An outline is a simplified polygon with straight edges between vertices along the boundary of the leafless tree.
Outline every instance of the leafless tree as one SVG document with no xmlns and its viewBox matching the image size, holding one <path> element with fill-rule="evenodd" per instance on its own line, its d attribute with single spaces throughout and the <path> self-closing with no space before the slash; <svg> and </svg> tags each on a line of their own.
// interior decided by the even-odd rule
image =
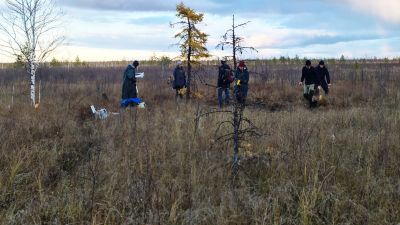
<svg viewBox="0 0 400 225">
<path fill-rule="evenodd" d="M 217 48 L 221 48 L 223 51 L 226 46 L 232 48 L 232 55 L 234 67 L 235 71 L 237 67 L 237 54 L 241 54 L 246 51 L 252 51 L 259 52 L 253 47 L 243 46 L 244 38 L 237 35 L 237 29 L 246 25 L 251 22 L 249 21 L 239 24 L 235 24 L 235 15 L 233 15 L 232 20 L 232 28 L 228 29 L 222 37 L 223 40 L 217 45 Z M 232 122 L 233 130 L 232 137 L 234 145 L 233 171 L 236 175 L 239 164 L 239 151 L 240 143 L 243 132 L 241 130 L 242 123 L 244 118 L 243 117 L 243 113 L 245 106 L 245 104 L 241 102 L 236 101 L 233 105 L 232 114 L 233 115 Z M 244 120 L 249 122 L 249 120 Z"/>
<path fill-rule="evenodd" d="M 234 69 L 236 69 L 237 65 L 237 57 L 236 57 L 238 53 L 241 54 L 246 51 L 252 51 L 259 52 L 253 47 L 251 47 L 243 46 L 244 38 L 237 35 L 237 32 L 236 32 L 238 28 L 243 27 L 249 23 L 251 22 L 249 21 L 239 24 L 235 24 L 235 15 L 233 15 L 232 22 L 232 28 L 228 29 L 222 37 L 223 40 L 217 45 L 217 48 L 222 48 L 220 49 L 224 50 L 226 46 L 232 48 L 232 56 L 234 65 Z"/>
<path fill-rule="evenodd" d="M 58 47 L 62 44 L 65 38 L 61 33 L 61 18 L 63 14 L 61 10 L 56 5 L 54 0 L 4 0 L 4 8 L 0 13 L 0 30 L 1 34 L 0 39 L 0 46 L 2 50 L 0 54 L 10 57 L 15 57 L 21 60 L 25 63 L 25 67 L 30 78 L 30 97 L 33 105 L 36 106 L 35 88 L 36 72 L 40 64 Z"/>
</svg>

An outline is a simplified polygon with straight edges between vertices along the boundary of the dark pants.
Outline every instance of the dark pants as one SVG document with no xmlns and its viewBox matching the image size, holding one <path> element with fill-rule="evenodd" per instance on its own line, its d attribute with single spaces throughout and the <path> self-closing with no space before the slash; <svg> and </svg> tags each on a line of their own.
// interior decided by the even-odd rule
<svg viewBox="0 0 400 225">
<path fill-rule="evenodd" d="M 328 95 L 329 93 L 329 87 L 327 83 L 325 82 L 326 83 L 322 83 L 321 86 L 325 93 L 325 95 Z"/>
<path fill-rule="evenodd" d="M 310 85 L 304 85 L 304 90 L 303 95 L 305 99 L 309 102 L 309 107 L 312 108 L 316 107 L 317 106 L 317 102 L 315 101 L 313 101 L 313 97 L 315 93 L 315 86 L 317 85 L 312 84 Z"/>
<path fill-rule="evenodd" d="M 243 85 L 239 86 L 236 85 L 234 90 L 236 99 L 238 103 L 244 104 L 246 100 L 248 91 L 248 87 L 247 85 Z"/>
<path fill-rule="evenodd" d="M 223 105 L 224 99 L 226 104 L 229 104 L 230 96 L 230 92 L 229 87 L 219 87 L 218 90 L 218 99 L 219 107 L 222 107 Z M 223 98 L 223 94 L 225 91 L 225 98 Z"/>
</svg>

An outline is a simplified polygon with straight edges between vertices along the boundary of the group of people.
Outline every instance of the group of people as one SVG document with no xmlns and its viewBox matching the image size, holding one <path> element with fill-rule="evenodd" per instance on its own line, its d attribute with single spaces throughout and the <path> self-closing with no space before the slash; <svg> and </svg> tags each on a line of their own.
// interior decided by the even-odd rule
<svg viewBox="0 0 400 225">
<path fill-rule="evenodd" d="M 240 61 L 236 69 L 232 70 L 225 60 L 221 60 L 221 64 L 218 69 L 218 79 L 217 83 L 218 97 L 218 104 L 220 108 L 230 103 L 230 88 L 232 84 L 234 84 L 233 93 L 237 102 L 241 104 L 244 104 L 246 100 L 248 91 L 249 75 L 248 69 L 244 61 Z M 314 68 L 310 60 L 307 60 L 305 65 L 302 70 L 301 80 L 299 84 L 304 86 L 304 91 L 303 96 L 308 101 L 310 109 L 317 106 L 317 100 L 315 97 L 321 88 L 328 96 L 330 84 L 330 76 L 328 70 L 325 66 L 324 61 L 320 61 L 318 66 Z M 139 61 L 135 61 L 127 67 L 124 74 L 122 93 L 122 100 L 137 98 L 136 77 L 135 78 L 136 70 L 139 65 Z M 172 86 L 175 91 L 176 98 L 183 97 L 183 92 L 186 88 L 187 84 L 185 72 L 181 61 L 178 61 L 173 73 L 173 77 Z"/>
<path fill-rule="evenodd" d="M 318 103 L 318 99 L 315 97 L 321 89 L 325 92 L 325 96 L 329 94 L 329 89 L 331 84 L 330 79 L 330 75 L 327 68 L 325 67 L 325 63 L 321 60 L 316 68 L 313 67 L 311 61 L 307 60 L 305 65 L 302 70 L 302 75 L 301 80 L 299 84 L 304 86 L 304 90 L 303 95 L 305 99 L 309 102 L 309 107 L 312 108 L 316 107 Z"/>
<path fill-rule="evenodd" d="M 235 71 L 232 70 L 225 60 L 221 60 L 221 64 L 218 69 L 218 79 L 217 83 L 218 95 L 218 102 L 220 107 L 222 107 L 224 103 L 229 105 L 230 97 L 230 86 L 234 81 L 234 94 L 238 103 L 244 103 L 246 99 L 248 90 L 249 74 L 247 67 L 244 61 L 240 61 L 238 66 Z M 176 94 L 176 98 L 182 97 L 181 90 L 186 88 L 186 76 L 181 62 L 179 60 L 173 74 L 173 80 L 172 85 L 175 90 Z"/>
</svg>

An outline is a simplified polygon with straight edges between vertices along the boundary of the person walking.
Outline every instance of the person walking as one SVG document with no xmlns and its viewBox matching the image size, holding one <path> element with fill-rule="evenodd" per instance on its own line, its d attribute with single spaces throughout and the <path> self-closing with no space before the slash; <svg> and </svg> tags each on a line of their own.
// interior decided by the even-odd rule
<svg viewBox="0 0 400 225">
<path fill-rule="evenodd" d="M 299 85 L 304 85 L 304 89 L 303 94 L 304 98 L 308 100 L 309 104 L 310 109 L 314 107 L 318 104 L 317 103 L 313 98 L 313 97 L 315 93 L 315 89 L 319 81 L 318 80 L 317 75 L 315 69 L 311 64 L 311 60 L 307 60 L 305 65 L 302 70 L 302 76 Z"/>
<path fill-rule="evenodd" d="M 240 61 L 237 69 L 235 72 L 235 84 L 234 91 L 237 102 L 244 105 L 247 97 L 248 90 L 249 74 L 249 73 L 244 61 Z"/>
<path fill-rule="evenodd" d="M 328 71 L 323 60 L 322 59 L 319 63 L 319 65 L 316 69 L 316 72 L 318 80 L 318 86 L 321 86 L 325 93 L 325 95 L 328 95 L 329 93 L 329 88 L 331 84 L 329 71 Z"/>
<path fill-rule="evenodd" d="M 221 60 L 221 66 L 219 66 L 218 79 L 217 85 L 218 93 L 218 102 L 220 109 L 223 105 L 225 99 L 225 104 L 229 105 L 230 97 L 230 85 L 233 81 L 233 76 L 232 71 L 228 64 L 227 65 L 226 60 Z M 223 98 L 223 95 L 225 91 L 225 98 Z"/>
<path fill-rule="evenodd" d="M 175 98 L 177 99 L 178 97 L 183 98 L 182 89 L 185 88 L 186 88 L 186 77 L 185 72 L 183 68 L 182 63 L 183 62 L 179 61 L 178 60 L 177 65 L 173 73 L 174 80 L 173 83 L 173 89 L 175 89 L 176 93 L 176 94 Z"/>
</svg>

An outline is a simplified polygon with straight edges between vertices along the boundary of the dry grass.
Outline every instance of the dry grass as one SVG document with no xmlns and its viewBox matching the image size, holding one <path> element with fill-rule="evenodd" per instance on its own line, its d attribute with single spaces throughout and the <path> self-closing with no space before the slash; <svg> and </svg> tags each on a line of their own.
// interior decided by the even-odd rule
<svg viewBox="0 0 400 225">
<path fill-rule="evenodd" d="M 195 133 L 195 117 L 198 106 L 205 110 L 216 105 L 214 88 L 198 86 L 206 97 L 200 101 L 174 103 L 174 93 L 165 81 L 154 79 L 158 73 L 157 68 L 145 67 L 148 78 L 140 83 L 140 90 L 149 106 L 144 110 L 129 109 L 121 112 L 118 106 L 121 68 L 103 72 L 104 69 L 63 72 L 50 70 L 42 74 L 43 100 L 38 111 L 24 104 L 28 101 L 25 83 L 15 79 L 2 79 L 0 95 L 0 224 L 258 224 L 400 224 L 400 119 L 398 66 L 392 65 L 387 80 L 375 75 L 375 65 L 364 66 L 369 72 L 363 81 L 345 76 L 352 67 L 332 68 L 337 75 L 329 97 L 330 105 L 313 111 L 307 110 L 301 97 L 301 88 L 294 85 L 299 77 L 276 78 L 283 65 L 269 65 L 270 78 L 253 77 L 248 106 L 244 113 L 259 129 L 262 137 L 247 138 L 240 149 L 241 165 L 238 182 L 234 187 L 231 183 L 230 164 L 232 153 L 231 143 L 216 143 L 215 131 L 219 122 L 230 118 L 229 114 L 213 114 L 201 119 Z M 88 105 L 93 103 L 122 114 L 103 121 L 96 120 L 87 115 Z M 17 88 L 14 105 L 8 108 L 12 84 Z M 106 93 L 110 101 L 102 99 L 102 93 Z M 229 131 L 224 127 L 220 134 Z M 204 76 L 211 81 L 210 74 Z"/>
</svg>

